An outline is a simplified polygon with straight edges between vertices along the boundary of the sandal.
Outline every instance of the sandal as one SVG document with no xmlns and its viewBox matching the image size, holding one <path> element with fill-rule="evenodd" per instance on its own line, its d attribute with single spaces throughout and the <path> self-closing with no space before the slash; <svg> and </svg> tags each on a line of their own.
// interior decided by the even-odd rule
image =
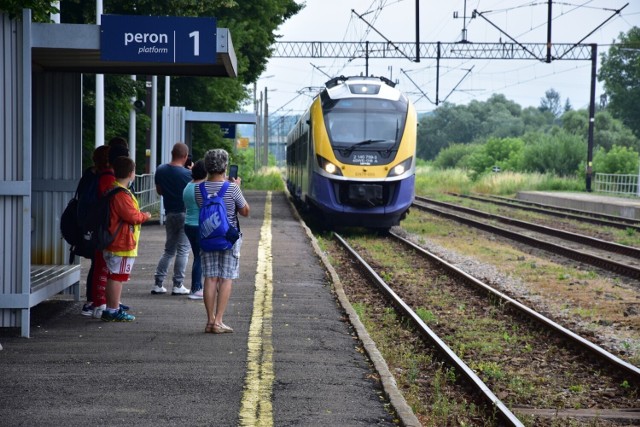
<svg viewBox="0 0 640 427">
<path fill-rule="evenodd" d="M 229 333 L 233 333 L 233 329 L 230 327 L 222 323 L 218 324 L 213 325 L 213 333 L 218 334 Z"/>
<path fill-rule="evenodd" d="M 216 333 L 215 330 L 215 325 L 212 323 L 207 323 L 205 329 L 204 333 Z"/>
</svg>

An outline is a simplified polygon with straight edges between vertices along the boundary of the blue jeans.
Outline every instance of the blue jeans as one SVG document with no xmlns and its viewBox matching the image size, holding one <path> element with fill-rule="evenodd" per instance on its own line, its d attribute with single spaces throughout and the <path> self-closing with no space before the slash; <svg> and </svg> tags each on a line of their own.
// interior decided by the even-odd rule
<svg viewBox="0 0 640 427">
<path fill-rule="evenodd" d="M 190 243 L 194 258 L 191 276 L 192 276 L 191 289 L 191 293 L 194 293 L 202 289 L 202 273 L 200 251 L 200 247 L 199 226 L 189 225 L 185 224 L 184 229 Z"/>
<path fill-rule="evenodd" d="M 185 213 L 167 213 L 165 225 L 166 235 L 166 241 L 163 255 L 160 259 L 155 274 L 155 285 L 161 287 L 168 273 L 169 266 L 173 258 L 175 258 L 173 277 L 173 286 L 178 287 L 182 286 L 188 261 L 190 244 L 184 231 Z"/>
</svg>

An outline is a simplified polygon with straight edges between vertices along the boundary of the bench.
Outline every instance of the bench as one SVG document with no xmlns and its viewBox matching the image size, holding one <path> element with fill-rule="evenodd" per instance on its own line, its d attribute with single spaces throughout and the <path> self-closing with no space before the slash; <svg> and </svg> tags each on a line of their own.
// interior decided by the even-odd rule
<svg viewBox="0 0 640 427">
<path fill-rule="evenodd" d="M 80 300 L 80 264 L 72 265 L 32 265 L 30 272 L 30 294 L 2 294 L 0 300 L 0 309 L 16 309 L 21 310 L 21 337 L 30 337 L 30 312 L 31 308 L 58 293 L 65 292 L 73 294 L 75 302 Z"/>
</svg>

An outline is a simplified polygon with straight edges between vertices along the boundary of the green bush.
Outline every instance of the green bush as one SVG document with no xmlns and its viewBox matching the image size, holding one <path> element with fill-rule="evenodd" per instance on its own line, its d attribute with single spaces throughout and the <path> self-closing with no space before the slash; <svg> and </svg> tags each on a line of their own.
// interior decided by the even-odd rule
<svg viewBox="0 0 640 427">
<path fill-rule="evenodd" d="M 472 155 L 483 147 L 479 144 L 451 144 L 450 146 L 440 151 L 433 163 L 435 167 L 440 169 L 459 168 L 465 168 L 469 166 L 469 160 Z"/>
<path fill-rule="evenodd" d="M 520 138 L 491 138 L 468 158 L 469 169 L 474 172 L 474 178 L 484 173 L 492 171 L 493 167 L 497 166 L 502 170 L 517 170 L 524 146 L 524 141 Z"/>
<path fill-rule="evenodd" d="M 542 133 L 535 133 L 527 134 L 525 138 L 526 143 L 518 170 L 523 171 L 546 173 L 550 173 L 562 176 L 569 176 L 574 175 L 578 172 L 581 162 L 586 157 L 587 149 L 587 144 L 585 140 L 578 135 L 572 134 L 562 130 L 558 130 L 552 134 Z"/>
<path fill-rule="evenodd" d="M 631 148 L 614 145 L 608 152 L 603 149 L 596 150 L 593 163 L 595 172 L 613 174 L 634 174 L 638 173 L 638 153 Z"/>
</svg>

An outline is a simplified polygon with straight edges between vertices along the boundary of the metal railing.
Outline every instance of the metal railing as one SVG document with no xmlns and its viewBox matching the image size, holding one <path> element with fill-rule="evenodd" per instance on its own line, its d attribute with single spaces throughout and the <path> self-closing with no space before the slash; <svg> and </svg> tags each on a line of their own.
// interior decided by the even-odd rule
<svg viewBox="0 0 640 427">
<path fill-rule="evenodd" d="M 594 182 L 595 192 L 613 193 L 627 195 L 633 195 L 640 196 L 640 190 L 638 186 L 638 175 L 624 174 L 610 174 L 596 173 Z"/>
<path fill-rule="evenodd" d="M 156 192 L 153 174 L 145 174 L 141 175 L 136 175 L 134 183 L 135 194 L 139 203 L 140 210 L 150 212 L 156 214 L 160 212 L 160 197 Z"/>
</svg>

